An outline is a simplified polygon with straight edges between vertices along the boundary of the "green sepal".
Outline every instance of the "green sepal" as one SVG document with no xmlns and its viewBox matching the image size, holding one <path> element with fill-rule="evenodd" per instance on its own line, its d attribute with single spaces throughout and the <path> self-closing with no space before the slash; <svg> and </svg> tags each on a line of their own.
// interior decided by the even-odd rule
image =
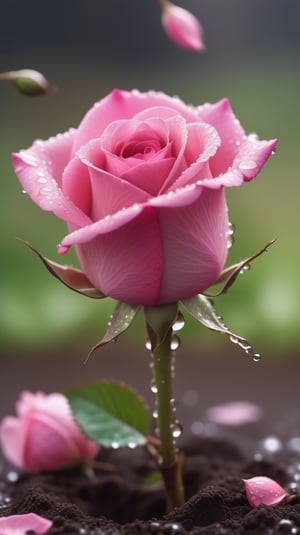
<svg viewBox="0 0 300 535">
<path fill-rule="evenodd" d="M 65 265 L 61 265 L 46 258 L 28 242 L 19 238 L 18 240 L 32 250 L 41 260 L 49 272 L 66 286 L 72 290 L 85 296 L 97 299 L 105 298 L 106 296 L 93 286 L 84 273 L 80 270 L 71 266 Z"/>
<path fill-rule="evenodd" d="M 147 333 L 151 344 L 151 348 L 152 352 L 160 345 L 162 344 L 165 339 L 168 332 L 176 320 L 178 313 L 178 302 L 173 303 L 155 306 L 144 306 L 144 314 L 146 326 Z"/>
<path fill-rule="evenodd" d="M 118 302 L 114 310 L 110 316 L 107 324 L 107 328 L 104 337 L 96 344 L 92 347 L 88 354 L 87 359 L 99 348 L 113 341 L 115 342 L 121 334 L 122 334 L 129 328 L 135 317 L 140 307 L 137 305 L 132 305 L 121 302 Z"/>
<path fill-rule="evenodd" d="M 222 321 L 220 317 L 217 313 L 211 300 L 204 295 L 199 294 L 189 299 L 187 299 L 181 302 L 185 309 L 200 323 L 206 327 L 221 334 L 224 334 L 230 337 L 232 341 L 236 343 L 246 351 L 251 348 L 251 346 L 247 339 L 236 334 L 229 330 Z"/>
<path fill-rule="evenodd" d="M 82 430 L 86 435 L 96 442 L 107 447 L 131 447 L 140 446 L 146 444 L 150 426 L 150 419 L 149 414 L 144 402 L 132 389 L 121 383 L 108 381 L 99 381 L 94 383 L 88 384 L 74 388 L 67 389 L 64 393 L 68 400 L 75 419 Z"/>
<path fill-rule="evenodd" d="M 235 281 L 239 273 L 244 269 L 249 266 L 252 261 L 260 256 L 264 253 L 268 251 L 268 249 L 276 240 L 272 240 L 266 244 L 266 246 L 253 255 L 223 270 L 214 285 L 223 284 L 220 290 L 214 293 L 209 292 L 205 292 L 204 295 L 208 297 L 216 297 L 225 293 Z"/>
</svg>

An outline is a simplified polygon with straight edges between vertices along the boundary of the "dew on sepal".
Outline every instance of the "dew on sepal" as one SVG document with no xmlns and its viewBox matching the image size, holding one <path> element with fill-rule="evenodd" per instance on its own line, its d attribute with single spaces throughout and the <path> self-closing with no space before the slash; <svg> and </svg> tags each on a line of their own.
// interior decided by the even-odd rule
<svg viewBox="0 0 300 535">
<path fill-rule="evenodd" d="M 171 339 L 170 345 L 170 349 L 173 351 L 176 351 L 180 346 L 180 339 L 177 335 L 173 335 Z"/>
<path fill-rule="evenodd" d="M 183 328 L 185 324 L 185 320 L 183 314 L 180 312 L 179 311 L 177 318 L 173 324 L 172 327 L 173 331 L 178 332 L 176 331 L 180 331 Z"/>
</svg>

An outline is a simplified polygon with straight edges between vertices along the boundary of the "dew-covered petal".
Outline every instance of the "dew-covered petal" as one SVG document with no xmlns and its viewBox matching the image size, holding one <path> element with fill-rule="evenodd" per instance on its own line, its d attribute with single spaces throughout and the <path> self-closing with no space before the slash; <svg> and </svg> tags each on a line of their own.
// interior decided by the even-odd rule
<svg viewBox="0 0 300 535">
<path fill-rule="evenodd" d="M 231 166 L 234 159 L 239 150 L 241 144 L 245 138 L 245 133 L 239 121 L 235 116 L 227 99 L 223 99 L 215 104 L 206 104 L 198 108 L 199 118 L 202 121 L 214 126 L 221 139 L 221 144 L 215 156 L 212 158 L 210 163 L 212 174 L 215 177 L 225 172 Z"/>
<path fill-rule="evenodd" d="M 253 134 L 248 136 L 241 146 L 239 151 L 233 162 L 232 169 L 237 169 L 243 176 L 245 181 L 248 181 L 252 179 L 258 174 L 265 163 L 275 149 L 278 142 L 276 139 L 268 141 L 258 139 L 256 135 Z"/>
<path fill-rule="evenodd" d="M 276 482 L 270 478 L 262 476 L 258 476 L 252 478 L 243 480 L 245 484 L 246 494 L 249 504 L 253 507 L 257 507 L 260 505 L 275 506 L 281 503 L 289 494 Z"/>
<path fill-rule="evenodd" d="M 81 266 L 93 284 L 108 296 L 125 303 L 151 305 L 156 303 L 159 292 L 163 267 L 163 259 L 160 232 L 155 209 L 147 208 L 133 221 L 129 220 L 127 225 L 123 225 L 114 231 L 103 235 L 95 233 L 95 239 L 76 248 Z"/>
<path fill-rule="evenodd" d="M 217 151 L 221 141 L 219 136 L 215 128 L 207 124 L 199 123 L 191 123 L 187 125 L 188 134 L 186 146 L 184 152 L 184 156 L 186 164 L 186 168 L 179 177 L 169 189 L 169 191 L 187 185 L 205 178 L 210 178 L 211 176 L 209 160 Z"/>
<path fill-rule="evenodd" d="M 25 514 L 13 515 L 9 516 L 0 518 L 0 531 L 1 535 L 23 535 L 28 532 L 33 532 L 37 535 L 43 535 L 47 533 L 52 526 L 52 521 L 49 520 L 33 513 L 29 513 Z"/>
<path fill-rule="evenodd" d="M 61 134 L 46 141 L 36 141 L 28 150 L 22 150 L 18 153 L 13 154 L 14 169 L 24 189 L 36 204 L 44 210 L 53 212 L 60 218 L 68 222 L 72 222 L 79 225 L 86 225 L 90 220 L 71 200 L 64 195 L 61 188 L 63 171 L 70 158 L 71 147 L 76 131 L 72 130 L 65 134 Z"/>
<path fill-rule="evenodd" d="M 91 224 L 73 231 L 64 238 L 61 242 L 61 246 L 65 247 L 69 247 L 76 244 L 80 244 L 91 241 L 99 235 L 108 234 L 126 225 L 144 211 L 146 207 L 142 204 L 135 204 L 127 208 L 123 209 L 111 215 L 107 215 L 102 219 Z M 87 272 L 84 268 L 83 270 L 87 275 Z"/>
<path fill-rule="evenodd" d="M 171 97 L 159 92 L 151 91 L 143 93 L 137 90 L 131 91 L 126 91 L 115 89 L 108 95 L 94 105 L 92 109 L 88 112 L 79 126 L 77 135 L 73 145 L 72 154 L 75 154 L 78 149 L 92 139 L 100 137 L 106 127 L 113 121 L 133 118 L 140 112 L 145 109 L 159 106 L 173 108 L 179 112 L 186 120 L 194 121 L 198 118 L 194 107 L 185 105 L 178 97 Z"/>
</svg>

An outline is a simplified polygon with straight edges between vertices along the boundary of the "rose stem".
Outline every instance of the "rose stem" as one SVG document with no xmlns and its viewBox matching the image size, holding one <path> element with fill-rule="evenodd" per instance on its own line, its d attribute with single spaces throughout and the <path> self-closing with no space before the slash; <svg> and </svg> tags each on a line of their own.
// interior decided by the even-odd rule
<svg viewBox="0 0 300 535">
<path fill-rule="evenodd" d="M 159 468 L 162 474 L 165 483 L 167 502 L 167 508 L 169 511 L 176 507 L 181 506 L 184 502 L 184 490 L 182 478 L 182 459 L 176 448 L 175 441 L 173 434 L 174 416 L 174 411 L 172 389 L 172 366 L 173 352 L 170 347 L 172 334 L 172 330 L 170 327 L 165 338 L 161 344 L 156 347 L 152 354 L 153 358 L 153 372 L 156 389 L 157 428 L 160 441 L 160 455 L 161 455 Z"/>
</svg>

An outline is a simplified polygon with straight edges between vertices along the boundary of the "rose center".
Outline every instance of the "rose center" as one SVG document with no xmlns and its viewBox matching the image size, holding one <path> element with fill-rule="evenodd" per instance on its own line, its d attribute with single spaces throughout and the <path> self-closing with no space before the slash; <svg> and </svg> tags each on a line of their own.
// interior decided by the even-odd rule
<svg viewBox="0 0 300 535">
<path fill-rule="evenodd" d="M 146 160 L 150 158 L 161 149 L 160 144 L 158 140 L 148 139 L 140 141 L 133 140 L 129 142 L 124 146 L 122 148 L 120 152 L 120 156 L 126 159 L 127 158 L 133 157 Z"/>
</svg>

